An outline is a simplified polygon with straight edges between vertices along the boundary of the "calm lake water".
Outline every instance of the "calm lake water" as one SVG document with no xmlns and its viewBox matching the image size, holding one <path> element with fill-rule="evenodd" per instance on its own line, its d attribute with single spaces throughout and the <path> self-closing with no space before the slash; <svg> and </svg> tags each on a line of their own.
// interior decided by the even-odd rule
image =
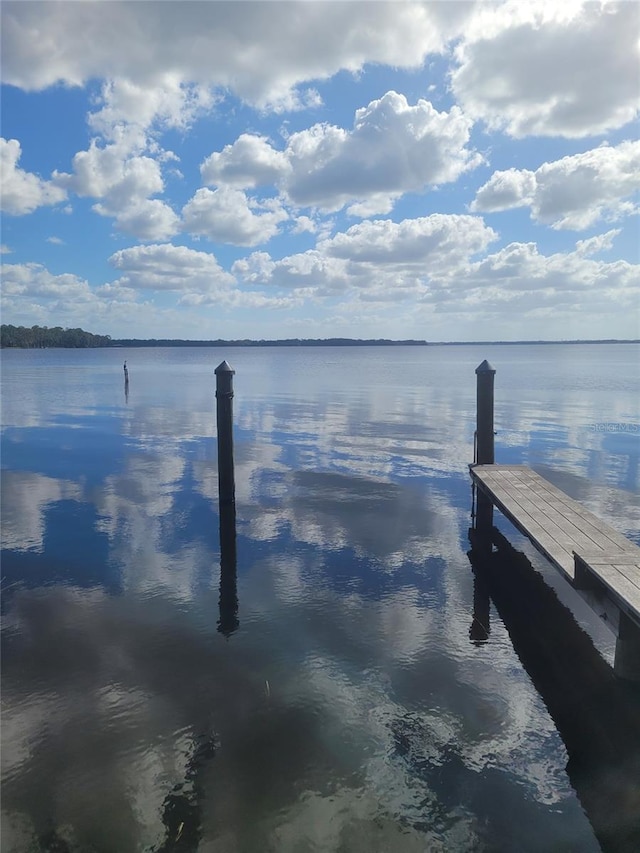
<svg viewBox="0 0 640 853">
<path fill-rule="evenodd" d="M 640 696 L 610 674 L 615 639 L 607 626 L 507 522 L 495 515 L 506 541 L 486 573 L 468 555 L 472 495 L 468 474 L 475 424 L 475 367 L 486 357 L 496 369 L 496 461 L 530 465 L 640 545 L 640 348 L 634 344 L 465 347 L 55 350 L 2 351 L 2 851 L 198 851 L 202 853 L 336 851 L 558 851 L 637 850 L 640 809 Z M 218 517 L 214 369 L 225 357 L 235 369 L 236 520 Z M 127 359 L 131 383 L 125 396 L 122 364 Z"/>
</svg>

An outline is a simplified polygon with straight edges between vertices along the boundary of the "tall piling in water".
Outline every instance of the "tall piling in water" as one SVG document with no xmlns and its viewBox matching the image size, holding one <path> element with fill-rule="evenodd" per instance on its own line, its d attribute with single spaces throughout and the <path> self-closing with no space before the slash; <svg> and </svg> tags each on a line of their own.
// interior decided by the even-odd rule
<svg viewBox="0 0 640 853">
<path fill-rule="evenodd" d="M 218 450 L 218 472 L 219 500 L 220 506 L 229 506 L 235 504 L 235 485 L 233 447 L 233 377 L 235 372 L 225 359 L 215 370 L 216 380 L 216 398 Z"/>
<path fill-rule="evenodd" d="M 494 380 L 496 371 L 486 359 L 475 370 L 477 378 L 477 403 L 476 452 L 474 462 L 478 464 L 494 464 L 495 460 L 494 455 Z"/>
<path fill-rule="evenodd" d="M 496 371 L 486 359 L 475 370 L 477 378 L 477 404 L 474 464 L 481 465 L 491 465 L 495 462 L 494 439 L 494 380 Z M 481 535 L 483 543 L 487 548 L 491 549 L 491 535 L 493 524 L 493 504 L 490 498 L 479 488 L 477 499 L 475 526 L 476 531 Z"/>
</svg>

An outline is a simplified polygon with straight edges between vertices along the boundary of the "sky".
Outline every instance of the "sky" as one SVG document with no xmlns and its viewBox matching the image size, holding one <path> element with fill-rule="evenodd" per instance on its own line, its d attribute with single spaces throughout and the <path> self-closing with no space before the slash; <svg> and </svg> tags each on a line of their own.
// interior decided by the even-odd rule
<svg viewBox="0 0 640 853">
<path fill-rule="evenodd" d="M 2 1 L 1 80 L 2 323 L 84 329 L 116 338 L 253 339 L 352 337 L 441 341 L 640 338 L 640 139 L 640 3 L 634 2 L 357 2 L 250 2 L 141 2 Z"/>
</svg>

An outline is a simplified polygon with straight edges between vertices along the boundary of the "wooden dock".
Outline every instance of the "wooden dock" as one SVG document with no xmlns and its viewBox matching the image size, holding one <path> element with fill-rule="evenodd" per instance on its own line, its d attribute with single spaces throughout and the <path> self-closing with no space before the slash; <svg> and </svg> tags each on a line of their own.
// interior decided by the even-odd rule
<svg viewBox="0 0 640 853">
<path fill-rule="evenodd" d="M 600 588 L 636 626 L 640 626 L 640 548 L 526 466 L 486 464 L 470 466 L 471 477 L 476 484 L 514 525 L 578 588 Z"/>
</svg>

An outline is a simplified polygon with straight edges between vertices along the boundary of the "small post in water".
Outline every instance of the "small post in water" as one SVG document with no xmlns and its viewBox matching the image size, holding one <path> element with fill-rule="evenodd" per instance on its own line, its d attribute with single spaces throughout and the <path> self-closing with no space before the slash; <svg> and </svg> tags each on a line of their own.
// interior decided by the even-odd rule
<svg viewBox="0 0 640 853">
<path fill-rule="evenodd" d="M 215 370 L 216 380 L 218 455 L 218 467 L 219 501 L 221 506 L 233 505 L 235 501 L 235 488 L 233 446 L 233 376 L 235 372 L 225 359 Z"/>
</svg>

